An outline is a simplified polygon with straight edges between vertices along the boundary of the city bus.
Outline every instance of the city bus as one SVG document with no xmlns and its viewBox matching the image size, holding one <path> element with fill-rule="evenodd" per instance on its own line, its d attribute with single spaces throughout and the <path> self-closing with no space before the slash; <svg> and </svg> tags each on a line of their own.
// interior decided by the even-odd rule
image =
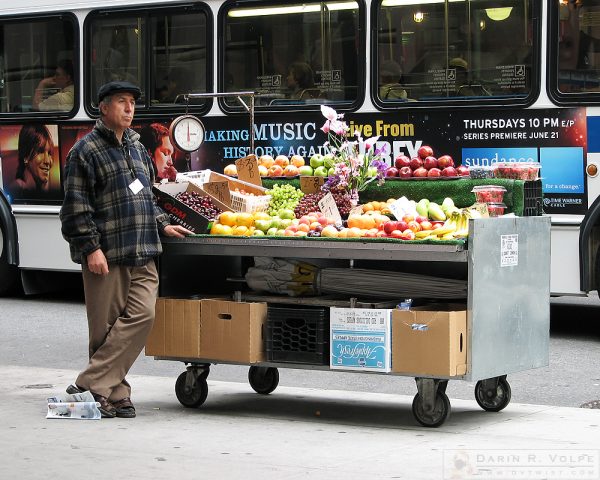
<svg viewBox="0 0 600 480">
<path fill-rule="evenodd" d="M 86 2 L 62 0 L 4 2 L 0 14 L 0 292 L 7 292 L 21 283 L 26 291 L 33 291 L 36 272 L 77 272 L 80 267 L 71 261 L 60 231 L 59 215 L 66 155 L 73 144 L 92 128 L 99 112 L 95 93 L 108 80 L 123 79 L 139 84 L 143 93 L 137 104 L 134 125 L 150 153 L 165 146 L 173 168 L 179 172 L 209 169 L 222 172 L 226 165 L 250 153 L 249 138 L 253 131 L 255 155 L 299 154 L 306 158 L 323 149 L 321 105 L 328 105 L 343 115 L 355 133 L 379 136 L 378 146 L 388 146 L 384 159 L 390 166 L 398 154 L 413 156 L 421 145 L 431 145 L 437 154 L 448 154 L 463 165 L 487 165 L 504 161 L 525 161 L 541 163 L 544 214 L 552 219 L 551 291 L 555 295 L 586 295 L 600 284 L 600 181 L 598 177 L 600 143 L 600 0 L 305 0 L 232 0 L 218 1 L 90 0 Z M 204 144 L 191 155 L 152 141 L 174 118 L 187 113 L 200 118 L 206 128 Z M 189 97 L 188 93 L 247 92 L 255 92 L 254 124 L 250 128 L 247 112 L 235 96 Z"/>
</svg>

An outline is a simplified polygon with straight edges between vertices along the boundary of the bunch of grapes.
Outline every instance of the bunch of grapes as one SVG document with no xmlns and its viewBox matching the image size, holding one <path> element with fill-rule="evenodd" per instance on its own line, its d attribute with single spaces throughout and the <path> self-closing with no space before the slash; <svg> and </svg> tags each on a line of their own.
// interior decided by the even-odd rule
<svg viewBox="0 0 600 480">
<path fill-rule="evenodd" d="M 294 210 L 301 199 L 305 195 L 302 191 L 289 184 L 282 184 L 284 185 L 275 184 L 272 189 L 266 192 L 272 196 L 268 208 L 267 213 L 273 216 L 277 214 L 281 209 L 287 209 Z"/>
<path fill-rule="evenodd" d="M 294 211 L 297 218 L 298 218 L 311 212 L 315 212 L 320 210 L 318 204 L 319 201 L 325 196 L 327 192 L 317 192 L 319 193 L 306 194 L 299 202 Z M 342 217 L 347 217 L 352 209 L 352 203 L 349 195 L 344 191 L 331 191 L 331 193 Z"/>
<path fill-rule="evenodd" d="M 187 206 L 212 221 L 217 219 L 221 211 L 220 209 L 215 206 L 209 196 L 204 196 L 194 191 L 179 192 L 175 198 Z"/>
</svg>

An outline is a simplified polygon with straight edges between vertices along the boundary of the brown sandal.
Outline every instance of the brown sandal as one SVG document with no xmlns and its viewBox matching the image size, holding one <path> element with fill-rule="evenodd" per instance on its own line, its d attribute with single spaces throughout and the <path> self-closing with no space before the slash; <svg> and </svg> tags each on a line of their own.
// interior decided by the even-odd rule
<svg viewBox="0 0 600 480">
<path fill-rule="evenodd" d="M 95 393 L 91 392 L 95 400 L 99 405 L 98 409 L 100 410 L 102 418 L 114 418 L 117 414 L 116 409 L 112 403 L 105 397 Z"/>
<path fill-rule="evenodd" d="M 123 418 L 132 418 L 136 417 L 136 413 L 135 408 L 129 397 L 126 397 L 113 403 L 116 411 L 116 417 Z"/>
</svg>

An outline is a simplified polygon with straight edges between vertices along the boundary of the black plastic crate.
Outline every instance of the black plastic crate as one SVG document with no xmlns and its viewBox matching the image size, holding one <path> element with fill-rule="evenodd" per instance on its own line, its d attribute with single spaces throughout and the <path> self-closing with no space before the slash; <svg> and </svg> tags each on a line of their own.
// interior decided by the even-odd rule
<svg viewBox="0 0 600 480">
<path fill-rule="evenodd" d="M 323 307 L 275 306 L 268 306 L 266 344 L 267 360 L 286 363 L 297 363 L 317 365 L 328 365 L 330 348 L 329 339 L 329 309 Z"/>
<path fill-rule="evenodd" d="M 542 180 L 540 179 L 533 181 L 526 181 L 524 185 L 524 203 L 523 216 L 541 216 L 543 213 L 543 203 L 542 184 Z"/>
</svg>

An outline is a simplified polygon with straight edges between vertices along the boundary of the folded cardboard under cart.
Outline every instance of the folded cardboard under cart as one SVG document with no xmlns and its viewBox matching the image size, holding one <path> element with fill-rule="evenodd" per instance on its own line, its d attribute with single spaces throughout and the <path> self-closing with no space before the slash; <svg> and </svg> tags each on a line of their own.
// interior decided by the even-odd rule
<svg viewBox="0 0 600 480">
<path fill-rule="evenodd" d="M 226 285 L 218 275 L 225 277 L 242 268 L 244 258 L 273 255 L 274 251 L 285 248 L 286 256 L 292 258 L 343 260 L 380 263 L 397 262 L 398 268 L 428 262 L 427 270 L 439 265 L 442 270 L 467 276 L 467 293 L 463 307 L 449 306 L 402 311 L 390 310 L 389 338 L 381 337 L 388 344 L 389 365 L 379 370 L 381 374 L 415 377 L 418 390 L 411 409 L 420 424 L 431 427 L 443 424 L 450 412 L 450 402 L 445 393 L 448 380 L 476 382 L 475 399 L 486 411 L 500 411 L 509 404 L 511 393 L 507 374 L 549 365 L 550 217 L 537 216 L 487 218 L 470 221 L 468 244 L 434 245 L 399 243 L 324 241 L 315 249 L 315 241 L 269 239 L 269 248 L 265 248 L 265 239 L 251 237 L 229 238 L 192 237 L 182 239 L 165 239 L 161 261 L 161 296 L 177 296 L 189 282 L 176 283 L 174 270 L 209 263 L 217 268 L 196 287 Z M 203 404 L 208 394 L 207 378 L 210 364 L 223 363 L 250 365 L 249 383 L 257 393 L 269 394 L 277 387 L 280 368 L 330 369 L 335 352 L 329 328 L 323 327 L 322 315 L 311 311 L 302 320 L 323 331 L 310 346 L 317 348 L 307 364 L 302 356 L 273 356 L 273 337 L 266 339 L 269 307 L 278 307 L 273 302 L 160 298 L 157 304 L 157 321 L 146 346 L 146 354 L 160 359 L 186 362 L 188 366 L 176 381 L 176 395 L 184 406 L 197 407 Z M 389 305 L 362 304 L 353 306 L 385 310 Z M 279 340 L 292 334 L 279 328 Z M 360 372 L 360 368 L 345 369 L 343 364 L 340 371 Z M 299 304 L 298 308 L 324 308 Z M 399 291 L 398 300 L 405 298 Z"/>
</svg>

